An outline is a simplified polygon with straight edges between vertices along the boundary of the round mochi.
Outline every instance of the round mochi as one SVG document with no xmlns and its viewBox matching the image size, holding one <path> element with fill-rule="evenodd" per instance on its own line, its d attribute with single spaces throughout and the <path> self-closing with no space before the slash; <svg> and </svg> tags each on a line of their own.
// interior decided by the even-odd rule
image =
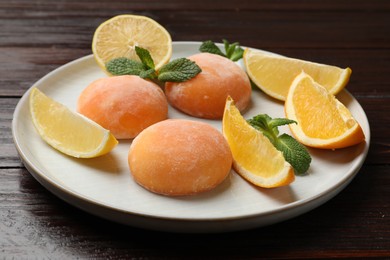
<svg viewBox="0 0 390 260">
<path fill-rule="evenodd" d="M 145 128 L 155 123 L 166 119 L 168 112 L 168 103 L 162 89 L 154 83 L 143 79 L 137 76 L 124 75 L 126 76 L 117 76 L 98 79 L 90 84 L 87 88 L 83 90 L 78 100 L 78 112 L 89 118 L 110 131 L 118 139 L 130 139 L 135 137 Z"/>
<path fill-rule="evenodd" d="M 176 83 L 174 82 L 167 82 L 165 85 L 165 93 L 170 104 L 183 112 L 196 117 L 212 119 L 218 119 L 222 118 L 227 97 L 231 96 L 239 110 L 243 112 L 250 102 L 251 90 L 251 86 L 250 81 L 246 73 L 234 62 L 222 56 L 208 53 L 200 53 L 187 58 L 196 63 L 203 71 L 188 81 Z"/>
<path fill-rule="evenodd" d="M 134 139 L 129 151 L 128 158 L 129 168 L 136 182 L 148 190 L 160 194 L 171 196 L 191 195 L 207 191 L 213 189 L 227 177 L 231 169 L 232 161 L 232 155 L 227 142 L 220 132 L 206 123 L 189 120 L 179 119 L 169 119 L 164 121 L 157 123 L 147 128 Z"/>
</svg>

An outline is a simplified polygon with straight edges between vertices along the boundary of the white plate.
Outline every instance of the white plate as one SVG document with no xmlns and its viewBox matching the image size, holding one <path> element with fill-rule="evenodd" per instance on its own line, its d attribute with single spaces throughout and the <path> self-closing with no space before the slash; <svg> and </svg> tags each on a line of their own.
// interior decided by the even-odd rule
<svg viewBox="0 0 390 260">
<path fill-rule="evenodd" d="M 209 232 L 222 232 L 247 229 L 267 225 L 285 220 L 304 213 L 322 204 L 340 192 L 354 177 L 362 165 L 369 148 L 370 130 L 367 118 L 361 106 L 347 91 L 343 91 L 337 96 L 351 111 L 362 127 L 366 136 L 366 142 L 350 148 L 333 151 L 309 149 L 313 159 L 308 174 L 304 176 L 297 176 L 296 181 L 288 187 L 269 189 L 258 188 L 245 181 L 232 170 L 229 178 L 212 191 L 199 195 L 187 197 L 167 197 L 154 194 L 142 188 L 133 181 L 127 163 L 127 154 L 132 141 L 123 141 L 109 154 L 99 158 L 89 159 L 77 159 L 61 154 L 46 144 L 39 136 L 33 127 L 29 111 L 28 91 L 21 99 L 15 110 L 12 125 L 14 141 L 21 158 L 28 171 L 45 187 L 60 198 L 81 209 L 101 217 L 132 226 L 163 231 L 204 233 Z M 81 91 L 92 81 L 105 75 L 95 63 L 94 58 L 90 55 L 69 63 L 49 73 L 34 85 L 49 96 L 75 110 L 77 99 Z M 273 117 L 284 117 L 283 104 L 266 96 L 260 91 L 253 91 L 251 108 L 243 116 L 247 118 L 260 113 L 266 113 Z M 199 42 L 174 42 L 173 47 L 173 58 L 185 57 L 198 52 Z M 185 115 L 170 107 L 169 118 L 189 118 L 195 120 L 201 120 Z M 220 120 L 203 120 L 220 129 Z M 288 127 L 283 127 L 280 131 L 289 133 Z"/>
</svg>

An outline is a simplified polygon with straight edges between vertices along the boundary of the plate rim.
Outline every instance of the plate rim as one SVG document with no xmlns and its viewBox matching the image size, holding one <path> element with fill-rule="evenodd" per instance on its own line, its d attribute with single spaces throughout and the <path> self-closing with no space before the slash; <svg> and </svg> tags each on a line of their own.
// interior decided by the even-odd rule
<svg viewBox="0 0 390 260">
<path fill-rule="evenodd" d="M 243 216 L 232 216 L 209 218 L 191 218 L 156 216 L 157 215 L 129 211 L 118 208 L 95 201 L 78 193 L 68 189 L 42 172 L 31 162 L 22 149 L 18 139 L 17 119 L 22 107 L 28 100 L 29 94 L 32 88 L 61 70 L 73 65 L 90 59 L 94 59 L 93 54 L 89 54 L 66 63 L 51 71 L 42 77 L 31 86 L 23 95 L 18 102 L 13 113 L 12 126 L 12 136 L 14 144 L 23 164 L 31 175 L 48 190 L 68 203 L 92 214 L 124 224 L 129 224 L 108 216 L 102 216 L 77 205 L 81 202 L 100 208 L 104 210 L 116 212 L 120 214 L 130 215 L 137 218 L 153 219 L 161 222 L 173 222 L 176 226 L 177 222 L 192 223 L 195 225 L 183 230 L 186 232 L 220 232 L 237 230 L 241 230 L 246 228 L 240 228 L 233 224 L 227 228 L 221 228 L 219 224 L 217 228 L 207 227 L 207 230 L 198 227 L 200 223 L 229 222 L 244 222 L 249 219 L 255 219 L 297 210 L 301 207 L 307 207 L 308 209 L 302 212 L 287 216 L 283 219 L 274 222 L 278 222 L 306 213 L 312 209 L 321 205 L 336 195 L 353 180 L 364 163 L 367 156 L 370 144 L 371 134 L 371 130 L 367 116 L 363 108 L 357 100 L 346 89 L 342 90 L 353 100 L 354 100 L 363 114 L 367 124 L 367 131 L 365 131 L 366 139 L 362 153 L 358 155 L 361 159 L 357 163 L 354 163 L 352 172 L 344 177 L 334 185 L 313 196 L 289 203 L 267 211 L 254 213 Z M 174 41 L 172 46 L 179 45 L 200 45 L 202 42 L 194 41 Z M 170 227 L 160 227 L 162 231 L 181 231 Z M 65 195 L 78 200 L 78 204 L 65 196 Z M 262 225 L 253 224 L 249 228 L 257 227 Z M 150 228 L 150 226 L 145 224 L 142 228 Z M 249 47 L 244 47 L 262 51 L 264 50 Z M 159 229 L 159 227 L 154 227 L 151 229 Z M 316 202 L 319 202 L 317 206 Z"/>
</svg>

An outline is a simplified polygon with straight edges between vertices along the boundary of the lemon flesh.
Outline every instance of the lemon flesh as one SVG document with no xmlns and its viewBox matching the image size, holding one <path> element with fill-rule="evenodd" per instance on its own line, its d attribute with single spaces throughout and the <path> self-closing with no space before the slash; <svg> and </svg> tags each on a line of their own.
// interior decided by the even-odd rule
<svg viewBox="0 0 390 260">
<path fill-rule="evenodd" d="M 343 69 L 338 67 L 291 58 L 260 51 L 250 49 L 246 49 L 244 53 L 244 62 L 246 70 L 250 78 L 256 85 L 258 87 L 271 97 L 284 101 L 286 99 L 290 85 L 297 75 L 298 75 L 303 71 L 312 77 L 317 82 L 327 89 L 329 93 L 335 95 L 341 91 L 348 82 L 352 72 L 350 68 Z"/>
<path fill-rule="evenodd" d="M 37 88 L 32 88 L 29 98 L 31 115 L 33 123 L 41 138 L 54 148 L 63 153 L 78 158 L 90 158 L 99 156 L 108 153 L 116 146 L 118 142 L 110 132 L 91 120 L 79 114 L 72 111 L 65 106 L 48 97 Z"/>
<path fill-rule="evenodd" d="M 170 60 L 172 53 L 172 42 L 171 37 L 167 30 L 153 19 L 143 16 L 125 14 L 116 16 L 106 21 L 99 25 L 94 34 L 92 44 L 92 50 L 96 61 L 101 68 L 108 73 L 105 68 L 106 63 L 114 58 L 125 57 L 134 60 L 140 61 L 135 51 L 136 45 L 149 51 L 154 62 L 156 71 Z"/>
</svg>

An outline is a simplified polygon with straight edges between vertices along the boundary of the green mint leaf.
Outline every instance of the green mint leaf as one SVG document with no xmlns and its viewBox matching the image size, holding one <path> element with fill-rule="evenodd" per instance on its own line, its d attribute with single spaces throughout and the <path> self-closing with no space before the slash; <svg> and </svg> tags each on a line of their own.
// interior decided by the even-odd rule
<svg viewBox="0 0 390 260">
<path fill-rule="evenodd" d="M 240 47 L 238 42 L 233 43 L 229 43 L 228 41 L 224 39 L 223 41 L 225 49 L 226 55 L 227 57 L 233 61 L 237 61 L 241 59 L 243 57 L 244 49 L 243 49 Z"/>
<path fill-rule="evenodd" d="M 243 58 L 244 49 L 243 49 L 240 47 L 239 46 L 229 58 L 233 61 L 237 61 Z"/>
<path fill-rule="evenodd" d="M 310 166 L 311 161 L 311 157 L 306 147 L 287 134 L 283 134 L 279 136 L 278 126 L 286 125 L 287 124 L 296 123 L 296 121 L 284 118 L 272 118 L 266 114 L 261 114 L 256 116 L 251 119 L 247 120 L 249 124 L 257 130 L 263 133 L 271 142 L 275 147 L 277 149 L 282 152 L 285 159 L 294 169 L 297 174 L 302 174 L 306 172 Z"/>
<path fill-rule="evenodd" d="M 294 169 L 297 174 L 304 174 L 309 169 L 311 161 L 311 157 L 306 147 L 297 141 L 292 137 L 286 134 L 282 134 L 282 135 L 278 137 L 277 142 L 274 144 L 277 149 L 282 152 L 284 156 L 286 161 L 290 163 L 290 164 Z"/>
<path fill-rule="evenodd" d="M 274 143 L 275 139 L 277 139 L 279 132 L 277 127 L 273 127 L 269 124 L 272 120 L 272 118 L 266 114 L 260 114 L 256 116 L 255 116 L 251 119 L 247 120 L 249 124 L 269 138 L 271 142 Z"/>
<path fill-rule="evenodd" d="M 201 72 L 200 67 L 194 62 L 188 59 L 184 58 L 177 59 L 172 61 L 165 65 L 157 72 L 152 58 L 148 50 L 141 48 L 136 46 L 135 49 L 137 54 L 141 61 L 141 62 L 128 59 L 123 57 L 111 60 L 106 65 L 107 71 L 114 75 L 137 75 L 142 78 L 147 79 L 157 79 L 158 81 L 165 82 L 169 81 L 174 82 L 181 82 L 186 81 L 194 77 Z"/>
<path fill-rule="evenodd" d="M 268 123 L 271 128 L 274 128 L 279 126 L 286 125 L 294 123 L 296 124 L 297 123 L 296 121 L 285 118 L 273 118 L 275 119 L 271 119 Z"/>
<path fill-rule="evenodd" d="M 140 62 L 132 60 L 129 59 L 124 57 L 119 57 L 121 58 L 116 58 L 109 61 L 105 66 L 106 66 L 106 70 L 113 75 L 138 75 L 147 68 Z"/>
<path fill-rule="evenodd" d="M 223 39 L 224 46 L 227 58 L 228 57 L 230 57 L 233 53 L 235 48 L 238 43 L 236 43 L 230 44 L 227 40 Z"/>
<path fill-rule="evenodd" d="M 227 40 L 223 39 L 224 46 L 226 54 L 226 56 L 230 58 L 233 54 L 234 53 L 236 48 L 239 44 L 238 42 L 233 43 L 229 43 Z"/>
<path fill-rule="evenodd" d="M 258 86 L 250 79 L 251 88 L 252 90 L 256 90 L 256 92 L 259 88 L 260 87 L 256 87 Z"/>
<path fill-rule="evenodd" d="M 202 43 L 199 49 L 199 51 L 204 52 L 206 52 L 218 55 L 225 57 L 227 56 L 218 48 L 218 47 L 215 43 L 209 40 Z"/>
<path fill-rule="evenodd" d="M 159 70 L 158 79 L 159 81 L 166 82 L 183 82 L 188 80 L 194 77 L 201 72 L 201 70 L 199 66 L 194 62 L 186 58 L 180 58 L 172 61 L 165 65 Z"/>
<path fill-rule="evenodd" d="M 145 70 L 140 72 L 139 77 L 146 79 L 153 79 L 157 78 L 157 75 L 155 70 L 153 69 L 148 69 L 150 70 Z"/>
<path fill-rule="evenodd" d="M 244 50 L 243 48 L 239 47 L 237 48 L 236 48 L 235 52 L 231 55 L 230 59 L 235 62 L 236 61 L 237 61 L 243 58 Z"/>
<path fill-rule="evenodd" d="M 211 41 L 207 41 L 203 42 L 199 49 L 202 52 L 207 52 L 229 58 L 233 61 L 237 61 L 241 59 L 243 56 L 244 51 L 245 50 L 240 47 L 238 42 L 232 43 L 232 44 L 227 41 L 228 40 L 223 39 L 224 47 L 226 54 L 223 53 L 216 44 Z"/>
<path fill-rule="evenodd" d="M 232 43 L 232 44 L 227 41 L 228 40 L 223 39 L 224 47 L 226 54 L 223 53 L 216 44 L 211 41 L 207 41 L 203 42 L 199 49 L 202 52 L 206 52 L 219 55 L 231 59 L 232 61 L 236 61 L 240 60 L 243 56 L 244 51 L 245 50 L 240 47 L 238 42 Z"/>
<path fill-rule="evenodd" d="M 155 67 L 154 61 L 153 60 L 151 56 L 149 51 L 143 48 L 136 46 L 135 49 L 137 55 L 140 59 L 143 64 L 149 69 L 154 69 Z"/>
</svg>

